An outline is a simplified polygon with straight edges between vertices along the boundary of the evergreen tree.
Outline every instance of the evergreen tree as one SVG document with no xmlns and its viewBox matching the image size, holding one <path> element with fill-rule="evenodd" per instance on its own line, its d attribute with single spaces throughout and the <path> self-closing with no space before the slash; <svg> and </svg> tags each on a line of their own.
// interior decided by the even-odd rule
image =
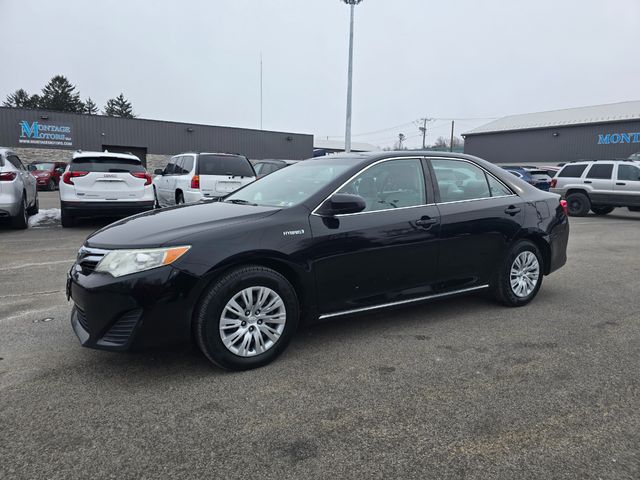
<svg viewBox="0 0 640 480">
<path fill-rule="evenodd" d="M 96 115 L 98 112 L 98 108 L 97 106 L 89 96 L 86 101 L 84 103 L 84 113 L 92 115 Z"/>
<path fill-rule="evenodd" d="M 13 93 L 8 95 L 2 105 L 6 107 L 23 108 L 32 108 L 34 109 L 39 107 L 40 96 L 36 95 L 30 95 L 23 89 L 18 89 Z"/>
<path fill-rule="evenodd" d="M 52 78 L 42 91 L 42 95 L 40 99 L 40 108 L 58 111 L 81 113 L 84 111 L 84 104 L 80 99 L 80 95 L 75 86 L 71 84 L 67 78 L 61 75 L 57 75 Z"/>
<path fill-rule="evenodd" d="M 133 111 L 131 103 L 125 99 L 124 95 L 121 93 L 119 96 L 113 99 L 109 99 L 104 109 L 104 113 L 108 116 L 116 117 L 129 118 L 135 118 L 136 116 Z"/>
</svg>

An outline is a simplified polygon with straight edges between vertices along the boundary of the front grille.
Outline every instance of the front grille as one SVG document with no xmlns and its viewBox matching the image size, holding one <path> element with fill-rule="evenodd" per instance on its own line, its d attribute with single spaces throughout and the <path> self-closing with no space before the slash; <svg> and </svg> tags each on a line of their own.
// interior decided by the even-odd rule
<svg viewBox="0 0 640 480">
<path fill-rule="evenodd" d="M 94 271 L 97 265 L 108 252 L 109 254 L 109 250 L 91 248 L 83 246 L 79 250 L 76 263 L 80 266 L 83 274 L 88 275 Z"/>
<path fill-rule="evenodd" d="M 123 315 L 116 322 L 104 335 L 98 342 L 98 344 L 105 344 L 122 346 L 127 343 L 140 318 L 142 310 L 141 309 L 137 309 L 128 312 Z"/>
<path fill-rule="evenodd" d="M 78 321 L 82 327 L 86 332 L 89 332 L 89 328 L 86 315 L 84 311 L 78 307 L 76 305 L 76 314 Z"/>
</svg>

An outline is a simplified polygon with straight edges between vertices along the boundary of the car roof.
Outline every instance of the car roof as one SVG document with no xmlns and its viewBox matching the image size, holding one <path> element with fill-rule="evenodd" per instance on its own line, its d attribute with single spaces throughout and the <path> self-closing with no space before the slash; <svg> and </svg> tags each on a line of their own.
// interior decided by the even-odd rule
<svg viewBox="0 0 640 480">
<path fill-rule="evenodd" d="M 138 157 L 132 154 L 128 153 L 119 153 L 104 151 L 78 151 L 73 154 L 73 159 L 93 157 L 114 158 L 123 158 L 141 161 Z"/>
</svg>

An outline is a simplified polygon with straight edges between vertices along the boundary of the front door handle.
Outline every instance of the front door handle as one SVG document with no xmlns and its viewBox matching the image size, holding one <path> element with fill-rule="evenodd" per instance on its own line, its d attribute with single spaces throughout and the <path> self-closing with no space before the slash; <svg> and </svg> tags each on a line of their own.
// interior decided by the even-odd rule
<svg viewBox="0 0 640 480">
<path fill-rule="evenodd" d="M 513 206 L 510 206 L 505 209 L 505 213 L 506 213 L 513 216 L 521 211 L 521 208 L 517 207 L 512 205 Z"/>
<path fill-rule="evenodd" d="M 417 226 L 429 228 L 438 222 L 438 220 L 427 216 L 424 216 L 415 222 Z"/>
<path fill-rule="evenodd" d="M 617 182 L 616 185 L 620 186 L 624 186 L 627 184 L 623 182 Z"/>
<path fill-rule="evenodd" d="M 586 180 L 582 183 L 588 184 L 592 184 L 592 181 L 588 180 Z"/>
</svg>

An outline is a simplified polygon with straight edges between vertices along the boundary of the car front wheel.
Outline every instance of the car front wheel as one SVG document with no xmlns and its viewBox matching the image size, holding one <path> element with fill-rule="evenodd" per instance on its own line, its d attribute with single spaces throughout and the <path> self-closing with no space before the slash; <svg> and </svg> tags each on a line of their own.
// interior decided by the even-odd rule
<svg viewBox="0 0 640 480">
<path fill-rule="evenodd" d="M 63 228 L 67 228 L 75 226 L 75 219 L 66 209 L 62 208 L 61 211 L 61 224 Z"/>
<path fill-rule="evenodd" d="M 231 370 L 245 370 L 259 367 L 268 364 L 284 351 L 297 327 L 299 320 L 299 306 L 295 290 L 286 278 L 274 270 L 259 266 L 247 266 L 232 271 L 226 274 L 206 290 L 196 314 L 194 329 L 198 345 L 207 358 L 219 367 Z"/>
<path fill-rule="evenodd" d="M 494 295 L 498 301 L 508 306 L 517 307 L 526 305 L 536 296 L 542 284 L 543 272 L 543 259 L 537 246 L 529 240 L 522 240 L 513 245 L 496 275 L 492 287 Z"/>
</svg>

